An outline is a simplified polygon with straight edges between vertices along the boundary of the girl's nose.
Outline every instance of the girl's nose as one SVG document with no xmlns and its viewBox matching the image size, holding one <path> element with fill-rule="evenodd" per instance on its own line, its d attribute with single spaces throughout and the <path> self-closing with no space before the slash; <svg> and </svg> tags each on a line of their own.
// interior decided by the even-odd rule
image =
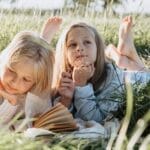
<svg viewBox="0 0 150 150">
<path fill-rule="evenodd" d="M 82 44 L 81 44 L 77 46 L 77 51 L 80 52 L 84 51 L 84 48 Z"/>
</svg>

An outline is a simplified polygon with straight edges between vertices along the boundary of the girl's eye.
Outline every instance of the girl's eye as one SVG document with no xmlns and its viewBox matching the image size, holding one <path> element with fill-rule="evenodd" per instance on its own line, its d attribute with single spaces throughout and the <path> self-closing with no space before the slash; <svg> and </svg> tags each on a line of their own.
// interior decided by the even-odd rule
<svg viewBox="0 0 150 150">
<path fill-rule="evenodd" d="M 71 43 L 71 45 L 70 43 L 68 47 L 72 47 L 70 48 L 75 47 L 76 47 L 76 43 Z"/>
<path fill-rule="evenodd" d="M 84 42 L 87 44 L 91 44 L 91 41 L 87 40 Z"/>
<path fill-rule="evenodd" d="M 13 69 L 9 68 L 8 67 L 8 71 L 12 73 L 15 73 Z"/>
<path fill-rule="evenodd" d="M 24 78 L 22 79 L 26 82 L 30 82 L 32 81 L 26 78 Z"/>
</svg>

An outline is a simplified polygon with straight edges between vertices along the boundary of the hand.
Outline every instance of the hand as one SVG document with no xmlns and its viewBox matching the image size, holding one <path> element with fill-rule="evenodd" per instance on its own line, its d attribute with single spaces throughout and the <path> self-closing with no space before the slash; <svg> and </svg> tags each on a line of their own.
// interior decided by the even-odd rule
<svg viewBox="0 0 150 150">
<path fill-rule="evenodd" d="M 91 64 L 88 59 L 87 57 L 86 57 L 82 59 L 77 62 L 76 63 L 76 64 L 73 70 L 73 74 L 72 77 L 74 82 L 76 86 L 84 86 L 86 85 L 88 80 L 93 76 L 95 70 L 94 65 L 95 64 Z"/>
<path fill-rule="evenodd" d="M 11 103 L 13 105 L 17 105 L 18 103 L 18 96 L 17 95 L 13 95 L 8 93 L 5 91 L 0 89 L 0 94 L 2 97 L 7 99 L 9 103 Z"/>
<path fill-rule="evenodd" d="M 61 96 L 61 100 L 60 100 L 65 106 L 69 107 L 72 101 L 74 92 L 74 87 L 75 89 L 74 83 L 71 77 L 71 73 L 67 72 L 63 72 L 61 76 L 60 85 L 59 83 L 58 91 Z"/>
</svg>

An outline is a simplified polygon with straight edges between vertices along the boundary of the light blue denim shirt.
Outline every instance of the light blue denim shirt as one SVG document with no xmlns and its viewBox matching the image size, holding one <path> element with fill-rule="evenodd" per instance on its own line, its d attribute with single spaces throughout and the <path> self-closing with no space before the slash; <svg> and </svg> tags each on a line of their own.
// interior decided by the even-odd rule
<svg viewBox="0 0 150 150">
<path fill-rule="evenodd" d="M 94 86 L 90 83 L 83 87 L 76 87 L 74 97 L 74 106 L 76 110 L 75 115 L 75 116 L 84 120 L 94 120 L 98 122 L 102 122 L 108 115 L 112 115 L 112 112 L 116 112 L 118 109 L 120 105 L 121 107 L 123 100 L 121 94 L 125 92 L 124 90 L 125 76 L 130 76 L 130 81 L 133 85 L 135 82 L 139 82 L 143 84 L 147 83 L 150 79 L 150 72 L 131 72 L 124 71 L 118 68 L 111 64 L 108 64 L 107 77 L 106 81 L 101 85 L 97 91 L 94 91 L 93 87 Z"/>
</svg>

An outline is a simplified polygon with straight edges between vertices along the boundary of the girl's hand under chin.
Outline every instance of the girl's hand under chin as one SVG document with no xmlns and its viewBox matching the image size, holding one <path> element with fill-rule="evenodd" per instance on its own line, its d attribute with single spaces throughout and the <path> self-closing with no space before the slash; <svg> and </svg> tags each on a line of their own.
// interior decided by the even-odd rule
<svg viewBox="0 0 150 150">
<path fill-rule="evenodd" d="M 85 86 L 90 78 L 93 76 L 95 70 L 93 62 L 92 65 L 86 56 L 85 58 L 82 59 L 77 62 L 74 67 L 72 77 L 74 82 L 76 86 Z"/>
</svg>

